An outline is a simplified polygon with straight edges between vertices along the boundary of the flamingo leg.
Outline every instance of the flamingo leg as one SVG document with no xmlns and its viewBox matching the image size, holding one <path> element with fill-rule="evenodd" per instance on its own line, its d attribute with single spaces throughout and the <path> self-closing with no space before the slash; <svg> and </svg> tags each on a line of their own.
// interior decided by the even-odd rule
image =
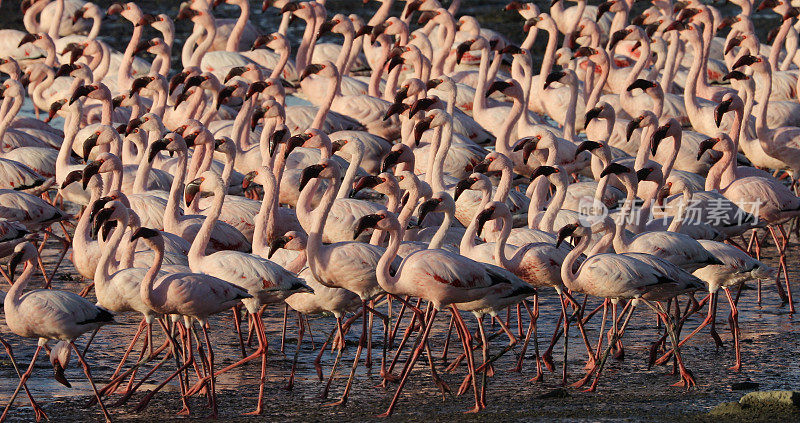
<svg viewBox="0 0 800 423">
<path fill-rule="evenodd" d="M 5 421 L 7 414 L 21 387 L 24 388 L 28 397 L 35 414 L 37 423 L 43 418 L 48 420 L 48 417 L 42 408 L 36 403 L 26 384 L 27 379 L 29 378 L 32 372 L 35 362 L 42 347 L 38 345 L 36 350 L 29 366 L 25 373 L 21 374 L 20 373 L 12 353 L 11 346 L 4 340 L 0 337 L 0 341 L 5 348 L 19 377 L 20 381 L 15 391 L 4 410 L 2 416 L 0 416 L 0 421 Z"/>
<path fill-rule="evenodd" d="M 288 303 L 284 303 L 284 311 L 283 315 L 281 340 L 280 349 L 281 353 L 285 353 L 284 352 L 286 337 L 286 332 L 287 326 L 288 312 L 289 308 Z"/>
<path fill-rule="evenodd" d="M 623 332 L 614 331 L 612 338 L 603 353 L 597 366 L 596 366 L 590 371 L 596 371 L 595 377 L 591 386 L 584 391 L 589 392 L 595 392 L 605 363 L 613 347 L 617 343 L 617 338 L 621 336 L 628 324 L 635 307 L 631 307 L 628 312 L 628 314 L 620 329 Z M 612 316 L 616 320 L 616 316 Z"/>
<path fill-rule="evenodd" d="M 442 362 L 446 364 L 447 362 L 447 357 L 448 353 L 449 345 L 451 338 L 452 331 L 454 324 L 454 319 L 452 316 L 448 325 L 448 329 L 445 337 L 445 341 L 441 358 Z"/>
<path fill-rule="evenodd" d="M 122 358 L 115 371 L 112 375 L 110 379 L 116 378 L 121 370 L 129 355 L 143 330 L 146 323 L 143 318 L 139 325 L 139 327 L 132 340 L 129 344 Z"/>
<path fill-rule="evenodd" d="M 326 399 L 333 379 L 344 348 L 344 342 L 342 341 L 339 345 L 338 351 L 327 382 L 320 396 L 321 399 Z M 344 333 L 342 327 L 342 321 L 341 317 L 337 317 L 337 323 L 338 331 L 343 341 L 344 337 Z"/>
<path fill-rule="evenodd" d="M 207 324 L 202 324 L 200 325 L 205 341 L 206 345 L 208 349 L 208 355 L 207 355 L 211 378 L 210 381 L 211 388 L 212 406 L 212 418 L 216 418 L 218 415 L 218 409 L 216 395 L 216 377 L 214 373 L 214 355 L 212 345 L 208 335 Z"/>
<path fill-rule="evenodd" d="M 111 417 L 102 401 L 102 400 L 93 380 L 90 368 L 83 355 L 74 343 L 75 342 L 69 342 L 70 345 L 76 354 L 83 368 L 85 374 L 94 392 L 96 398 L 105 418 L 106 422 L 112 422 Z"/>
<path fill-rule="evenodd" d="M 475 399 L 475 406 L 466 412 L 473 413 L 480 411 L 482 409 L 481 404 L 481 397 L 477 387 L 477 381 L 472 348 L 469 339 L 465 334 L 469 334 L 469 329 L 455 306 L 452 306 L 452 310 L 456 319 L 458 324 L 460 324 L 462 332 L 465 335 L 462 343 L 467 361 L 469 372 L 468 376 L 471 380 Z"/>
<path fill-rule="evenodd" d="M 736 361 L 734 366 L 730 367 L 731 370 L 737 371 L 741 371 L 741 361 L 740 338 L 740 333 L 738 319 L 738 309 L 736 303 L 732 297 L 729 289 L 725 286 L 724 290 L 730 306 L 731 308 L 731 322 L 732 320 L 731 330 L 733 334 L 735 347 L 735 357 Z"/>
<path fill-rule="evenodd" d="M 701 324 L 697 328 L 678 343 L 679 347 L 686 343 L 690 339 L 706 326 L 715 320 L 716 308 L 714 305 L 716 302 L 717 293 L 712 291 L 709 295 L 709 310 L 707 316 Z M 671 358 L 673 352 L 674 351 L 670 350 L 657 360 L 656 359 L 655 364 L 661 365 Z"/>
<path fill-rule="evenodd" d="M 354 360 L 348 380 L 345 386 L 345 389 L 340 400 L 330 404 L 325 404 L 328 406 L 335 406 L 339 405 L 342 406 L 346 405 L 348 397 L 356 372 L 362 351 L 366 345 L 366 338 L 368 334 L 368 317 L 366 313 L 369 308 L 366 300 L 362 300 L 362 307 L 365 313 L 362 317 L 362 331 Z"/>
<path fill-rule="evenodd" d="M 241 356 L 244 357 L 247 355 L 245 349 L 244 342 L 241 329 L 241 323 L 240 306 L 238 305 L 231 308 L 233 317 L 234 327 L 236 331 L 241 352 Z"/>
<path fill-rule="evenodd" d="M 671 342 L 673 346 L 674 353 L 681 377 L 681 381 L 672 386 L 684 386 L 688 388 L 695 385 L 694 379 L 691 373 L 684 365 L 681 355 L 677 336 L 674 329 L 675 325 L 668 313 L 657 302 L 655 306 L 648 301 L 643 302 L 656 312 L 664 320 L 666 328 L 669 334 Z"/>
<path fill-rule="evenodd" d="M 302 340 L 305 329 L 303 320 L 301 312 L 297 312 L 298 318 L 298 336 L 297 347 L 295 353 L 293 357 L 291 371 L 288 383 L 285 387 L 286 390 L 293 390 L 296 367 L 299 354 L 301 347 Z"/>
<path fill-rule="evenodd" d="M 423 349 L 425 344 L 434 320 L 438 310 L 434 309 L 429 303 L 429 307 L 431 311 L 423 331 L 421 334 L 421 341 L 420 343 L 409 358 L 409 363 L 408 367 L 402 376 L 397 390 L 387 410 L 378 417 L 387 417 L 391 415 L 408 377 L 412 370 Z"/>
</svg>

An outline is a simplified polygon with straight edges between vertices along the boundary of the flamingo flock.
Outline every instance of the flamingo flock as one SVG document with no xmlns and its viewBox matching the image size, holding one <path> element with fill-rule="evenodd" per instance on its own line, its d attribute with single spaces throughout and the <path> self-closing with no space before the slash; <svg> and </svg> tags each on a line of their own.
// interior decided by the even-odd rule
<svg viewBox="0 0 800 423">
<path fill-rule="evenodd" d="M 218 416 L 217 377 L 236 368 L 259 375 L 256 416 L 275 393 L 264 391 L 269 351 L 264 312 L 284 309 L 284 339 L 289 318 L 296 315 L 299 333 L 286 388 L 291 390 L 309 316 L 334 316 L 334 327 L 314 361 L 324 399 L 330 394 L 340 361 L 348 354 L 353 361 L 336 406 L 346 406 L 361 364 L 371 369 L 373 349 L 380 349 L 380 387 L 396 391 L 382 416 L 393 415 L 420 357 L 441 394 L 454 393 L 439 374 L 467 368 L 457 396 L 471 391 L 472 413 L 487 408 L 487 389 L 497 359 L 513 350 L 518 373 L 530 359 L 537 383 L 554 370 L 553 349 L 563 337 L 562 384 L 595 392 L 609 357 L 623 358 L 623 338 L 634 310 L 655 316 L 648 366 L 673 364 L 676 385 L 693 388 L 692 355 L 680 349 L 704 328 L 721 345 L 716 327 L 719 296 L 724 293 L 735 354 L 730 372 L 742 369 L 738 302 L 746 281 L 756 283 L 759 303 L 772 284 L 787 311 L 794 313 L 788 254 L 790 236 L 800 233 L 800 101 L 799 9 L 779 0 L 734 0 L 740 12 L 730 17 L 697 0 L 634 5 L 634 0 L 610 0 L 597 5 L 553 0 L 546 12 L 533 3 L 511 2 L 505 8 L 506 34 L 483 28 L 475 17 L 458 13 L 462 1 L 381 0 L 369 19 L 338 13 L 325 1 L 264 0 L 262 10 L 276 9 L 281 20 L 255 25 L 249 0 L 188 0 L 174 16 L 141 9 L 134 1 L 101 7 L 81 0 L 25 0 L 20 3 L 25 30 L 0 29 L 0 99 L 0 257 L 9 257 L 1 276 L 10 284 L 2 304 L 9 335 L 38 340 L 28 369 L 18 368 L 9 343 L 0 338 L 20 379 L 0 418 L 16 413 L 15 401 L 23 389 L 37 421 L 49 418 L 28 386 L 40 354 L 49 356 L 56 381 L 71 386 L 64 373 L 74 353 L 106 421 L 135 395 L 141 412 L 157 394 L 176 398 L 181 416 L 198 413 L 192 397 L 205 398 L 212 417 Z M 111 338 L 127 347 L 109 378 L 91 375 L 92 341 L 98 331 L 123 332 L 114 317 L 128 313 L 141 321 L 133 337 Z M 86 284 L 80 293 L 60 289 L 57 276 L 66 258 Z M 766 40 L 758 39 L 750 14 L 775 12 L 779 23 Z M 222 368 L 214 344 L 232 340 L 241 355 Z M 557 321 L 548 347 L 540 349 L 539 318 Z M 441 364 L 431 333 L 447 326 Z M 538 298 L 553 291 L 561 307 L 545 311 Z M 238 19 L 216 18 L 222 3 L 238 7 Z M 446 360 L 453 330 L 462 350 L 456 360 Z M 580 379 L 566 365 L 576 355 L 587 364 Z M 176 20 L 192 27 L 190 36 L 176 43 Z M 326 379 L 322 362 L 327 346 L 335 357 Z M 127 33 L 105 31 L 108 19 L 116 19 Z M 124 51 L 114 50 L 105 37 L 127 40 Z M 353 354 L 344 342 L 351 330 L 359 337 Z M 775 269 L 760 260 L 769 251 L 778 254 Z M 56 247 L 53 263 L 43 261 L 45 244 Z M 496 335 L 506 344 L 492 355 L 490 347 Z M 290 26 L 303 27 L 300 40 L 288 36 Z M 33 107 L 35 117 L 19 114 L 25 104 Z M 579 350 L 568 349 L 571 329 Z"/>
</svg>

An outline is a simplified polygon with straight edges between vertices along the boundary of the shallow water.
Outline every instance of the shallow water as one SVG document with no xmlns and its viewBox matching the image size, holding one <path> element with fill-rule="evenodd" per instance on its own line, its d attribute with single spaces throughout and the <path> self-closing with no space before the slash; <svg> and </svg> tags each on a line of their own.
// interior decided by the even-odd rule
<svg viewBox="0 0 800 423">
<path fill-rule="evenodd" d="M 761 306 L 756 302 L 756 290 L 743 291 L 739 305 L 744 369 L 737 374 L 726 369 L 733 363 L 733 351 L 727 325 L 727 303 L 721 301 L 717 327 L 726 345 L 717 351 L 706 329 L 682 349 L 688 367 L 693 371 L 699 386 L 689 392 L 668 386 L 678 379 L 668 374 L 669 367 L 646 368 L 649 345 L 657 336 L 653 314 L 647 310 L 637 311 L 625 336 L 626 356 L 624 361 L 610 360 L 597 394 L 588 394 L 569 388 L 566 395 L 547 395 L 560 386 L 563 342 L 554 349 L 555 373 L 546 372 L 542 383 L 528 381 L 535 373 L 532 347 L 528 349 L 521 374 L 508 372 L 520 351 L 520 345 L 495 363 L 495 376 L 489 379 L 487 410 L 475 417 L 460 414 L 472 405 L 471 393 L 442 400 L 428 373 L 426 363 L 419 363 L 396 410 L 396 416 L 410 420 L 465 418 L 480 420 L 550 420 L 593 421 L 614 419 L 653 420 L 690 419 L 720 402 L 735 400 L 742 394 L 731 390 L 731 383 L 751 380 L 760 384 L 760 389 L 793 389 L 800 383 L 798 321 L 780 303 L 773 284 L 765 282 Z M 347 336 L 348 344 L 328 401 L 317 399 L 322 388 L 312 364 L 320 345 L 333 326 L 332 317 L 311 317 L 311 333 L 307 332 L 300 354 L 295 388 L 291 393 L 283 390 L 296 346 L 297 321 L 291 315 L 284 354 L 280 350 L 282 307 L 268 309 L 265 320 L 270 345 L 264 415 L 268 418 L 363 420 L 385 410 L 395 389 L 377 388 L 381 338 L 378 324 L 373 333 L 372 372 L 360 366 L 347 408 L 326 408 L 320 406 L 340 396 L 361 328 L 356 324 Z M 49 363 L 40 357 L 28 385 L 54 421 L 81 421 L 100 418 L 99 409 L 83 407 L 91 391 L 75 358 L 66 373 L 74 388 L 66 388 L 54 381 Z M 87 357 L 100 384 L 109 378 L 138 324 L 138 315 L 120 315 L 117 324 L 101 329 Z M 220 416 L 230 420 L 254 408 L 258 389 L 259 364 L 255 362 L 219 377 Z M 466 0 L 462 11 L 476 15 L 484 25 L 510 35 L 512 40 L 519 41 L 522 21 L 515 13 L 500 12 L 503 1 L 474 2 Z M 142 413 L 132 412 L 135 401 L 111 409 L 116 419 L 172 419 L 181 406 L 174 382 L 155 398 L 149 409 Z M 230 312 L 210 319 L 217 366 L 226 366 L 240 357 L 238 342 L 232 330 Z M 540 348 L 545 349 L 557 322 L 559 307 L 553 291 L 542 291 L 538 331 Z M 12 344 L 20 367 L 24 369 L 35 348 L 34 341 L 13 336 L 1 320 L 0 334 Z M 570 329 L 569 381 L 580 379 L 585 353 L 575 329 Z M 0 402 L 6 402 L 18 380 L 5 354 L 0 353 Z M 65 261 L 55 279 L 56 287 L 78 292 L 83 286 L 70 262 Z M 443 312 L 433 329 L 431 347 L 436 356 L 441 357 L 449 316 Z M 0 23 L 4 28 L 22 28 L 16 3 L 3 2 Z M 367 14 L 376 9 L 374 2 L 363 8 L 360 1 L 336 1 L 336 11 Z M 177 2 L 140 2 L 145 11 L 176 14 Z M 255 13 L 253 20 L 267 32 L 275 29 L 277 14 L 273 8 L 265 14 Z M 24 394 L 12 409 L 11 420 L 27 421 L 32 418 Z M 129 30 L 129 24 L 110 20 L 104 40 L 121 49 L 125 40 L 109 38 L 115 29 Z M 464 366 L 442 376 L 455 392 L 467 370 Z M 587 325 L 590 340 L 596 342 L 600 323 L 597 317 Z M 759 13 L 756 19 L 764 33 L 775 15 Z M 692 330 L 702 320 L 704 311 L 688 320 L 684 333 Z M 195 398 L 192 404 L 195 416 L 208 414 L 201 401 Z M 492 341 L 492 352 L 500 351 L 507 340 L 502 334 Z M 325 353 L 322 363 L 326 377 L 335 355 Z M 451 361 L 461 348 L 454 336 L 449 348 Z M 55 245 L 48 245 L 46 263 L 52 263 L 57 252 Z M 232 16 L 236 8 L 221 5 L 217 15 Z M 175 367 L 170 361 L 157 375 L 156 383 Z M 178 23 L 180 41 L 190 28 L 186 23 Z M 302 28 L 293 25 L 289 34 L 297 38 Z M 600 303 L 592 297 L 586 307 L 590 310 Z M 473 330 L 477 327 L 474 318 L 464 316 Z M 164 337 L 155 329 L 156 345 Z M 512 330 L 517 331 L 516 318 L 511 317 Z M 797 254 L 792 253 L 789 263 L 797 263 Z M 394 373 L 402 369 L 404 354 Z M 144 384 L 140 393 L 156 385 Z M 527 328 L 528 318 L 523 316 L 523 326 Z M 775 258 L 766 260 L 775 266 Z"/>
<path fill-rule="evenodd" d="M 473 418 L 480 420 L 540 419 L 587 420 L 627 418 L 637 420 L 657 420 L 688 419 L 724 401 L 737 400 L 744 392 L 731 391 L 731 383 L 750 381 L 760 383 L 760 389 L 797 389 L 800 375 L 796 360 L 799 352 L 798 322 L 779 301 L 773 283 L 764 282 L 762 305 L 757 304 L 755 290 L 744 290 L 739 303 L 742 338 L 743 371 L 737 373 L 726 369 L 733 364 L 732 340 L 727 325 L 728 306 L 724 299 L 720 302 L 717 327 L 725 345 L 717 351 L 706 329 L 681 349 L 685 360 L 697 381 L 697 387 L 689 391 L 668 385 L 677 381 L 667 367 L 646 368 L 649 346 L 657 337 L 653 312 L 638 308 L 625 335 L 625 358 L 621 361 L 610 359 L 597 393 L 584 393 L 568 387 L 566 397 L 551 392 L 560 386 L 563 350 L 561 341 L 554 350 L 555 373 L 546 372 L 542 383 L 528 381 L 535 374 L 533 346 L 528 349 L 521 373 L 510 372 L 520 351 L 521 343 L 495 363 L 495 375 L 488 380 L 488 410 Z M 284 354 L 280 352 L 282 306 L 271 307 L 265 315 L 269 347 L 265 415 L 275 418 L 327 419 L 360 420 L 383 412 L 395 390 L 375 387 L 379 382 L 381 331 L 377 321 L 373 334 L 372 372 L 360 365 L 347 408 L 324 408 L 320 406 L 337 398 L 342 392 L 360 334 L 360 324 L 355 324 L 347 336 L 348 343 L 328 400 L 317 398 L 323 387 L 312 364 L 319 347 L 334 325 L 331 317 L 311 317 L 311 336 L 307 330 L 299 357 L 297 378 L 293 392 L 284 391 L 296 345 L 297 327 L 295 315 L 290 315 Z M 67 421 L 85 419 L 84 413 L 99 419 L 98 408 L 84 408 L 91 391 L 74 356 L 67 375 L 74 388 L 66 388 L 54 381 L 49 363 L 41 357 L 28 384 L 51 417 Z M 431 381 L 426 362 L 420 362 L 407 385 L 395 416 L 417 420 L 458 416 L 472 405 L 471 390 L 458 398 L 448 394 L 445 403 Z M 87 357 L 98 384 L 107 381 L 138 325 L 139 317 L 129 314 L 117 316 L 118 325 L 104 327 L 95 339 Z M 231 418 L 254 408 L 258 390 L 259 360 L 218 377 L 221 416 Z M 169 384 L 142 414 L 132 410 L 143 394 L 137 393 L 129 404 L 111 409 L 117 418 L 170 419 L 181 408 L 176 384 Z M 217 367 L 238 361 L 240 353 L 229 312 L 210 319 Z M 463 365 L 446 374 L 441 359 L 449 315 L 441 312 L 433 329 L 431 346 L 439 372 L 455 393 L 467 371 Z M 542 290 L 538 334 L 541 351 L 545 349 L 557 322 L 559 307 L 553 291 Z M 570 328 L 569 382 L 580 379 L 586 353 L 576 329 Z M 20 368 L 25 368 L 32 355 L 35 342 L 12 335 L 2 321 L 0 332 L 13 346 Z M 6 402 L 18 380 L 4 354 L 0 360 L 0 402 Z M 83 287 L 70 263 L 65 261 L 56 278 L 55 286 L 77 292 Z M 140 391 L 145 393 L 175 368 L 171 359 Z M 22 421 L 30 418 L 26 398 L 19 398 L 11 416 Z M 597 341 L 600 313 L 586 325 L 590 341 Z M 497 335 L 491 342 L 492 354 L 501 350 L 508 343 L 505 335 Z M 704 317 L 705 309 L 686 322 L 684 335 L 695 328 Z M 323 373 L 327 376 L 335 356 L 328 351 L 322 358 Z M 455 334 L 449 348 L 449 361 L 462 351 Z M 196 416 L 205 416 L 208 411 L 197 397 L 192 404 Z M 46 249 L 48 266 L 55 260 L 55 246 Z M 159 329 L 153 329 L 156 346 L 164 339 Z M 600 304 L 599 299 L 589 298 L 588 311 Z M 472 330 L 477 330 L 475 319 L 464 315 Z M 394 371 L 400 373 L 405 357 L 405 352 Z M 516 317 L 512 315 L 511 330 L 517 332 Z M 112 394 L 106 404 L 113 403 L 120 396 Z M 408 321 L 407 315 L 398 333 L 402 334 Z M 480 350 L 475 352 L 477 364 L 481 362 Z M 528 317 L 523 315 L 523 326 L 527 329 Z M 499 329 L 486 326 L 490 335 Z M 77 344 L 85 344 L 85 336 Z"/>
</svg>

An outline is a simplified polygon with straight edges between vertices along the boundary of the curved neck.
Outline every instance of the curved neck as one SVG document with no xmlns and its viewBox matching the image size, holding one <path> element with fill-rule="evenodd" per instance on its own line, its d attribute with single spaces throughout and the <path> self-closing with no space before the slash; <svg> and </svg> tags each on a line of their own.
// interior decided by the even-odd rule
<svg viewBox="0 0 800 423">
<path fill-rule="evenodd" d="M 336 96 L 338 85 L 337 78 L 328 78 L 328 83 L 326 95 L 323 101 L 320 105 L 311 126 L 311 129 L 321 130 L 333 102 Z"/>
<path fill-rule="evenodd" d="M 311 44 L 314 42 L 315 20 L 314 13 L 312 10 L 311 16 L 307 22 L 306 20 L 306 25 L 301 42 L 298 48 L 295 59 L 296 68 L 300 73 L 306 66 L 308 53 L 311 48 Z"/>
<path fill-rule="evenodd" d="M 111 237 L 104 243 L 101 256 L 96 268 L 94 277 L 95 289 L 101 297 L 102 293 L 107 286 L 108 281 L 111 275 L 111 265 L 116 254 L 117 249 L 128 225 L 128 221 L 127 212 L 123 212 L 123 218 L 118 220 Z"/>
<path fill-rule="evenodd" d="M 212 231 L 218 220 L 223 206 L 225 194 L 225 186 L 219 183 L 214 189 L 214 200 L 210 208 L 207 212 L 204 220 L 191 245 L 188 255 L 189 259 L 198 263 L 205 256 L 205 252 L 212 235 Z"/>
<path fill-rule="evenodd" d="M 692 64 L 686 79 L 686 85 L 684 91 L 684 102 L 689 116 L 699 116 L 699 103 L 697 99 L 697 87 L 698 81 L 702 68 L 702 63 L 703 59 L 702 54 L 702 50 L 698 44 L 699 40 L 692 43 L 694 50 Z"/>
<path fill-rule="evenodd" d="M 312 214 L 313 220 L 309 231 L 308 229 L 307 254 L 309 267 L 315 279 L 320 280 L 317 270 L 318 253 L 322 246 L 322 236 L 324 231 L 324 227 L 334 201 L 337 188 L 337 181 L 333 180 L 329 180 L 325 191 L 315 213 Z M 319 184 L 319 179 L 315 182 L 311 183 L 304 189 L 302 194 L 308 194 L 308 201 L 310 201 Z M 298 213 L 302 212 L 298 206 Z"/>
<path fill-rule="evenodd" d="M 521 100 L 516 96 L 512 96 L 512 106 L 510 112 L 502 124 L 496 138 L 495 150 L 509 157 L 511 153 L 511 133 L 516 123 L 523 112 L 524 106 Z"/>
<path fill-rule="evenodd" d="M 757 102 L 755 114 L 756 115 L 755 126 L 757 136 L 761 141 L 771 140 L 773 131 L 767 126 L 767 116 L 770 96 L 772 89 L 772 72 L 766 63 L 767 71 L 755 72 L 754 78 L 756 78 L 757 86 L 755 101 Z"/>
<path fill-rule="evenodd" d="M 118 70 L 117 81 L 118 86 L 125 88 L 130 87 L 133 81 L 131 73 L 132 64 L 135 58 L 134 53 L 140 41 L 143 31 L 144 26 L 134 26 L 131 38 L 126 48 Z"/>
<path fill-rule="evenodd" d="M 241 9 L 241 12 L 231 32 L 226 45 L 226 51 L 237 52 L 238 50 L 242 35 L 249 21 L 250 13 L 250 6 L 249 1 L 242 1 L 238 4 Z"/>
<path fill-rule="evenodd" d="M 444 73 L 444 66 L 455 39 L 455 35 L 456 31 L 455 24 L 452 18 L 446 19 L 442 27 L 445 31 L 443 44 L 439 46 L 439 50 L 433 59 L 431 74 L 432 77 L 438 77 Z"/>
<path fill-rule="evenodd" d="M 566 256 L 561 266 L 561 278 L 563 283 L 568 289 L 580 291 L 579 286 L 577 284 L 577 278 L 581 269 L 580 268 L 576 271 L 573 271 L 576 261 L 587 248 L 590 241 L 591 236 L 584 236 L 578 243 Z"/>
<path fill-rule="evenodd" d="M 163 220 L 164 220 L 165 228 L 177 226 L 179 214 L 181 194 L 183 190 L 186 173 L 187 163 L 187 150 L 179 150 L 177 153 L 177 172 L 173 178 L 167 203 L 165 208 Z"/>
<path fill-rule="evenodd" d="M 205 30 L 205 37 L 202 42 L 198 44 L 196 49 L 192 53 L 189 62 L 189 66 L 195 66 L 199 67 L 201 65 L 202 59 L 212 46 L 217 32 L 216 26 L 213 22 L 204 25 L 199 21 L 195 24 L 202 26 Z"/>
<path fill-rule="evenodd" d="M 153 287 L 161 268 L 164 256 L 164 250 L 163 239 L 158 242 L 154 243 L 154 257 L 153 262 L 142 281 L 139 288 L 140 296 L 145 304 L 150 308 L 154 308 Z"/>
<path fill-rule="evenodd" d="M 27 261 L 24 266 L 24 270 L 16 280 L 6 294 L 4 305 L 6 316 L 11 310 L 15 310 L 21 299 L 24 289 L 26 288 L 36 266 L 31 261 Z"/>
<path fill-rule="evenodd" d="M 491 50 L 489 48 L 487 44 L 481 51 L 481 56 L 477 84 L 475 88 L 475 95 L 473 101 L 473 114 L 476 114 L 484 112 L 486 107 L 486 103 L 485 96 L 487 88 L 489 67 L 489 55 Z"/>
<path fill-rule="evenodd" d="M 337 193 L 336 198 L 339 199 L 348 197 L 359 168 L 363 159 L 365 152 L 365 146 L 358 140 L 351 141 L 352 142 L 356 143 L 355 149 L 356 149 L 355 153 L 350 157 L 349 164 L 342 182 Z"/>
<path fill-rule="evenodd" d="M 554 227 L 556 218 L 565 201 L 567 192 L 567 185 L 566 174 L 564 178 L 560 177 L 556 178 L 555 185 L 555 192 L 539 224 L 539 229 L 545 232 L 554 233 L 555 229 Z"/>
</svg>

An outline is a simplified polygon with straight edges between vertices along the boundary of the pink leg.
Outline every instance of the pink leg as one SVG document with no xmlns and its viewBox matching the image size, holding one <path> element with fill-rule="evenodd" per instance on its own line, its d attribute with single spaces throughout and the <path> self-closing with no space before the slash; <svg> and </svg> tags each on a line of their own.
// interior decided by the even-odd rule
<svg viewBox="0 0 800 423">
<path fill-rule="evenodd" d="M 85 360 L 83 356 L 79 350 L 72 341 L 69 345 L 72 347 L 84 369 L 84 372 L 94 392 L 96 398 L 105 418 L 106 422 L 111 422 L 111 417 L 101 399 L 98 391 L 93 380 L 88 363 Z"/>
</svg>

